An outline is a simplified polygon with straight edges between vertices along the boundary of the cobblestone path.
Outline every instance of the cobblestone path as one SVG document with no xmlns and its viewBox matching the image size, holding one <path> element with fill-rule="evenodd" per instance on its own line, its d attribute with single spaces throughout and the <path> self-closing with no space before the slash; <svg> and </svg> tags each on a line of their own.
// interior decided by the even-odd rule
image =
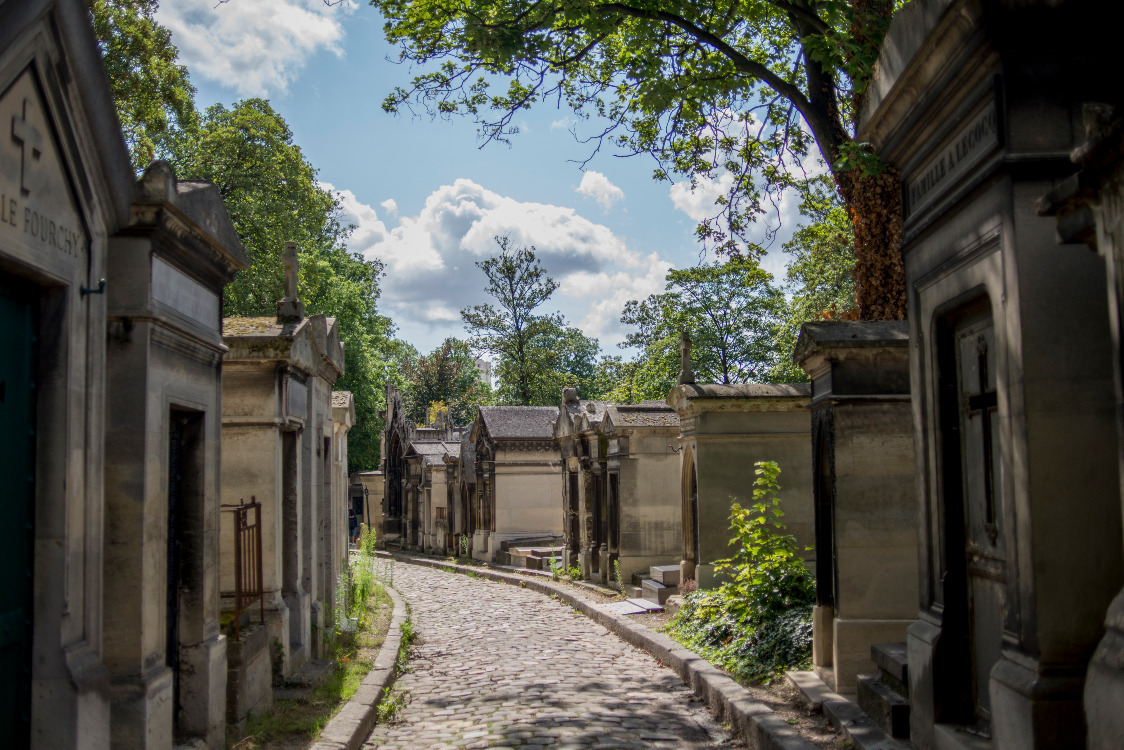
<svg viewBox="0 0 1124 750">
<path fill-rule="evenodd" d="M 745 748 L 724 731 L 674 673 L 569 607 L 531 590 L 398 562 L 394 566 L 394 586 L 409 601 L 417 637 L 408 672 L 398 679 L 396 689 L 408 692 L 408 702 L 390 724 L 376 726 L 363 748 L 386 750 L 508 748 L 570 750 L 593 748 Z"/>
</svg>

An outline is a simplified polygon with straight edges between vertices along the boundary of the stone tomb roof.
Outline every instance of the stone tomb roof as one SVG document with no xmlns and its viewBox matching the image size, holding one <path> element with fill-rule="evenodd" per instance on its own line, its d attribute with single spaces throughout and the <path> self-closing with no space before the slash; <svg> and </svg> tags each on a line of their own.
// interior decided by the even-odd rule
<svg viewBox="0 0 1124 750">
<path fill-rule="evenodd" d="M 754 410 L 764 405 L 786 402 L 798 403 L 802 401 L 807 402 L 811 396 L 811 387 L 809 383 L 798 383 L 794 384 L 742 384 L 732 385 L 710 384 L 681 384 L 672 389 L 667 399 L 667 404 L 681 414 L 691 409 L 712 410 Z"/>
<path fill-rule="evenodd" d="M 460 456 L 460 442 L 432 441 L 412 441 L 407 451 L 407 455 L 413 454 L 419 456 L 427 466 L 441 466 L 445 463 L 444 459 L 446 455 L 454 457 Z"/>
<path fill-rule="evenodd" d="M 333 391 L 331 395 L 331 403 L 333 408 L 347 408 L 351 403 L 353 397 L 351 391 Z"/>
<path fill-rule="evenodd" d="M 549 440 L 554 438 L 553 427 L 558 411 L 555 407 L 521 406 L 486 406 L 479 408 L 480 417 L 489 436 L 493 439 L 536 439 Z"/>
<path fill-rule="evenodd" d="M 332 382 L 344 372 L 344 346 L 340 339 L 336 318 L 318 314 L 293 322 L 279 323 L 275 317 L 229 317 L 223 319 L 223 342 L 230 349 L 225 361 L 248 360 L 289 360 L 310 372 L 319 372 Z"/>
</svg>

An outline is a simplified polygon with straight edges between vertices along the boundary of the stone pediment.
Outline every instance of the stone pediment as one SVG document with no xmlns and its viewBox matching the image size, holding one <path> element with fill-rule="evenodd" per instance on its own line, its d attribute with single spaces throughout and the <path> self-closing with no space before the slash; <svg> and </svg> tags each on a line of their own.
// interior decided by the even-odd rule
<svg viewBox="0 0 1124 750">
<path fill-rule="evenodd" d="M 27 68 L 0 96 L 0 239 L 7 248 L 22 250 L 32 263 L 52 267 L 68 265 L 87 256 L 91 234 L 75 189 L 74 181 L 63 155 L 50 111 L 46 107 L 40 84 L 32 68 Z"/>
</svg>

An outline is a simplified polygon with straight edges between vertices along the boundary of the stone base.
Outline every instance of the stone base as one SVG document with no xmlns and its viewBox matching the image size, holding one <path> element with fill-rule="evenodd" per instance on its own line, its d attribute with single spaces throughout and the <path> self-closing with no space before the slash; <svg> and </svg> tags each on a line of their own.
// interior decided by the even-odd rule
<svg viewBox="0 0 1124 750">
<path fill-rule="evenodd" d="M 812 662 L 814 667 L 824 667 L 829 668 L 833 666 L 834 644 L 834 608 L 826 605 L 814 605 L 812 612 L 813 634 L 813 645 Z"/>
<path fill-rule="evenodd" d="M 229 640 L 227 650 L 226 716 L 227 722 L 242 732 L 250 715 L 259 715 L 269 710 L 272 704 L 272 673 L 273 639 L 270 626 L 253 625 L 242 630 L 239 640 Z"/>
<path fill-rule="evenodd" d="M 610 553 L 606 550 L 599 551 L 599 566 L 597 574 L 597 581 L 604 585 L 608 585 L 612 574 L 612 567 L 610 561 Z"/>
<path fill-rule="evenodd" d="M 594 574 L 593 568 L 592 555 L 590 551 L 586 550 L 579 553 L 578 557 L 581 571 L 582 580 L 591 580 Z"/>
<path fill-rule="evenodd" d="M 1002 750 L 1024 750 L 1066 747 L 1085 747 L 1085 722 L 1082 701 L 1085 674 L 1083 669 L 1076 672 L 1052 672 L 1040 669 L 1023 655 L 1004 652 L 991 672 L 990 693 L 992 712 L 992 735 L 995 748 Z"/>
<path fill-rule="evenodd" d="M 310 659 L 323 659 L 325 635 L 323 630 L 325 621 L 325 607 L 318 601 L 312 601 L 310 607 Z"/>
<path fill-rule="evenodd" d="M 164 748 L 172 746 L 174 713 L 173 696 L 173 671 L 166 666 L 162 665 L 146 674 L 134 677 L 111 679 L 111 742 L 113 747 L 146 748 Z"/>
<path fill-rule="evenodd" d="M 698 564 L 695 568 L 695 579 L 699 589 L 709 589 L 716 588 L 721 582 L 715 572 L 714 564 Z"/>
<path fill-rule="evenodd" d="M 1084 690 L 1084 701 L 1087 730 L 1087 750 L 1107 750 L 1118 747 L 1124 735 L 1124 680 L 1124 590 L 1111 602 L 1106 619 L 1106 634 L 1100 642 L 1090 663 Z"/>
<path fill-rule="evenodd" d="M 472 558 L 483 561 L 491 561 L 491 556 L 489 548 L 489 538 L 490 532 L 478 530 L 473 534 L 472 549 Z"/>
<path fill-rule="evenodd" d="M 874 644 L 900 642 L 906 640 L 906 632 L 913 620 L 897 619 L 848 619 L 836 617 L 833 623 L 833 643 L 832 664 L 834 675 L 834 683 L 829 685 L 838 693 L 848 695 L 856 693 L 858 674 L 877 673 L 877 668 L 871 658 L 871 648 Z"/>
<path fill-rule="evenodd" d="M 287 679 L 303 666 L 310 657 L 311 625 L 311 599 L 309 594 L 301 592 L 284 597 L 289 612 L 287 642 L 288 640 L 287 656 L 283 674 Z"/>
<path fill-rule="evenodd" d="M 220 634 L 204 643 L 180 647 L 180 708 L 179 723 L 180 733 L 185 736 L 203 738 L 207 747 L 217 750 L 224 747 L 227 670 L 227 639 Z"/>
</svg>

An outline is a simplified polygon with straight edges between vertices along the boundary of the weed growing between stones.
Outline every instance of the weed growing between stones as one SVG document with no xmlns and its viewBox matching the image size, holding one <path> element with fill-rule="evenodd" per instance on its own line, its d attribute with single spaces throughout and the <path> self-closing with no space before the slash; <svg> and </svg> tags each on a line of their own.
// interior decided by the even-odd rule
<svg viewBox="0 0 1124 750">
<path fill-rule="evenodd" d="M 781 471 L 775 462 L 757 462 L 752 504 L 748 509 L 732 503 L 730 519 L 735 536 L 730 543 L 735 549 L 733 557 L 715 563 L 724 581 L 718 589 L 691 592 L 667 628 L 670 635 L 742 681 L 767 682 L 794 668 L 806 668 L 811 659 L 811 607 L 814 602 L 815 580 L 798 553 L 795 537 L 784 533 L 777 478 Z"/>
<path fill-rule="evenodd" d="M 377 706 L 377 723 L 387 723 L 393 721 L 397 712 L 407 704 L 409 697 L 409 693 L 396 686 L 391 688 Z"/>
<path fill-rule="evenodd" d="M 463 534 L 458 537 L 460 553 L 460 557 L 466 558 L 470 557 L 470 551 L 471 539 L 467 534 Z"/>
<path fill-rule="evenodd" d="M 623 579 L 619 562 L 619 560 L 613 560 L 613 576 L 616 582 L 618 590 L 623 591 Z"/>
</svg>

